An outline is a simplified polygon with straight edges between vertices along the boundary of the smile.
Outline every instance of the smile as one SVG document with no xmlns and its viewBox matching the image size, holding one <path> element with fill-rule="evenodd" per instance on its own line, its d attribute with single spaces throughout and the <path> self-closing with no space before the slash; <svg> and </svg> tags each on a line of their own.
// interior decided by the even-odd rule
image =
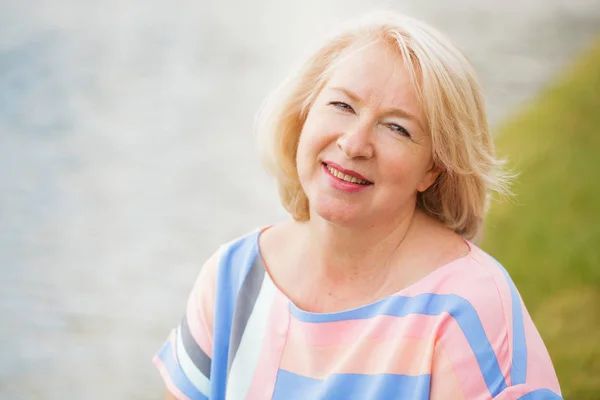
<svg viewBox="0 0 600 400">
<path fill-rule="evenodd" d="M 353 183 L 361 185 L 369 185 L 373 183 L 356 177 L 351 175 L 346 174 L 340 171 L 329 165 L 325 164 L 326 169 L 328 170 L 330 174 L 339 179 L 350 183 Z"/>
</svg>

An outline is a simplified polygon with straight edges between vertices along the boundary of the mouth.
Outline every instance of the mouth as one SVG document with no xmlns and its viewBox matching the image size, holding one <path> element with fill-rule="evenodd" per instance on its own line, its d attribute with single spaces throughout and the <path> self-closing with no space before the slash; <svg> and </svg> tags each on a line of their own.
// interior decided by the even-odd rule
<svg viewBox="0 0 600 400">
<path fill-rule="evenodd" d="M 333 176 L 340 180 L 347 182 L 365 186 L 374 184 L 368 180 L 364 180 L 362 176 L 356 176 L 356 174 L 351 171 L 345 170 L 343 172 L 338 169 L 331 164 L 326 163 L 322 163 L 329 173 Z"/>
</svg>

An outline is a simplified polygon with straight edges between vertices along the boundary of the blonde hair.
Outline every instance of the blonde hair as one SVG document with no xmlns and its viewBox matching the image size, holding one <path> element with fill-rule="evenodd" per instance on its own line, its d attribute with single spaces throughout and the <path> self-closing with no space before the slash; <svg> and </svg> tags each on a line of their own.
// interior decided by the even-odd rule
<svg viewBox="0 0 600 400">
<path fill-rule="evenodd" d="M 495 157 L 493 142 L 486 117 L 482 95 L 472 66 L 462 53 L 441 33 L 424 23 L 393 12 L 379 12 L 350 23 L 322 44 L 306 61 L 296 73 L 289 76 L 265 103 L 258 116 L 257 125 L 261 155 L 268 171 L 276 178 L 282 203 L 294 219 L 302 221 L 310 219 L 308 199 L 301 186 L 296 166 L 296 153 L 301 130 L 314 100 L 326 83 L 330 71 L 349 50 L 361 44 L 380 42 L 394 47 L 404 61 L 426 116 L 432 143 L 433 162 L 442 171 L 432 186 L 418 195 L 417 206 L 465 238 L 473 238 L 477 233 L 488 207 L 490 193 L 508 194 L 509 175 L 502 169 L 504 162 Z"/>
</svg>

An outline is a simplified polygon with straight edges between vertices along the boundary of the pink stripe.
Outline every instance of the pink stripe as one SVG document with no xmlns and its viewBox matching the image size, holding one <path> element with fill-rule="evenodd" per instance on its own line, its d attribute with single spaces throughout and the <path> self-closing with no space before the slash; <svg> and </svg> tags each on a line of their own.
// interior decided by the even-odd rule
<svg viewBox="0 0 600 400">
<path fill-rule="evenodd" d="M 483 310 L 478 309 L 482 302 L 472 303 L 477 310 L 489 340 L 494 350 L 502 372 L 506 380 L 507 385 L 511 386 L 510 367 L 512 363 L 513 345 L 512 340 L 513 334 L 512 293 L 506 277 L 503 271 L 491 257 L 480 249 L 471 244 L 473 250 L 472 255 L 473 259 L 487 271 L 492 278 L 499 295 L 500 302 L 499 306 L 503 309 L 505 317 L 504 321 L 497 317 L 494 311 L 490 310 L 489 304 L 483 304 Z M 505 324 L 505 328 L 501 329 L 493 324 L 494 319 Z M 479 297 L 483 297 L 480 292 Z M 496 331 L 496 335 L 492 334 Z"/>
<path fill-rule="evenodd" d="M 153 361 L 154 364 L 159 371 L 169 391 L 177 398 L 183 400 L 191 400 L 181 392 L 174 384 L 170 376 L 166 367 L 163 363 L 158 356 L 154 356 Z"/>
<path fill-rule="evenodd" d="M 214 255 L 215 258 L 204 267 L 198 279 L 202 279 L 202 285 L 196 293 L 199 293 L 198 298 L 202 306 L 202 310 L 206 327 L 212 327 L 214 322 L 214 309 L 216 285 L 220 251 Z"/>
<path fill-rule="evenodd" d="M 560 386 L 548 352 L 534 324 L 524 307 L 524 324 L 527 347 L 527 371 L 526 382 L 528 386 L 539 388 L 548 388 L 556 393 L 560 393 Z"/>
<path fill-rule="evenodd" d="M 364 339 L 356 343 L 347 343 L 339 345 L 314 347 L 305 343 L 295 343 L 289 340 L 286 346 L 280 368 L 305 376 L 317 379 L 324 379 L 330 374 L 337 373 L 360 374 L 380 374 L 384 373 L 416 376 L 430 373 L 433 345 L 433 340 L 427 339 L 405 338 L 401 340 L 393 339 L 383 341 L 377 340 Z"/>
<path fill-rule="evenodd" d="M 537 390 L 537 388 L 527 384 L 521 384 L 508 388 L 493 399 L 496 400 L 514 400 L 519 399 L 523 396 Z M 560 396 L 560 391 L 558 391 L 551 389 L 554 392 Z"/>
<path fill-rule="evenodd" d="M 191 333 L 195 340 L 204 352 L 210 357 L 212 357 L 212 330 L 214 318 L 214 303 L 215 297 L 216 279 L 218 267 L 218 259 L 220 252 L 217 252 L 206 262 L 195 281 L 192 291 L 188 299 L 186 313 L 187 320 Z"/>
<path fill-rule="evenodd" d="M 173 358 L 179 365 L 179 359 L 177 353 L 177 345 L 176 341 L 177 339 L 175 330 L 172 330 L 168 338 L 168 342 L 169 340 Z"/>
<path fill-rule="evenodd" d="M 198 310 L 195 296 L 191 295 L 188 301 L 186 316 L 190 331 L 193 337 L 200 347 L 208 356 L 212 358 L 212 346 L 211 335 L 207 328 L 206 323 L 203 322 L 202 313 Z"/>
<path fill-rule="evenodd" d="M 457 375 L 459 381 L 467 399 L 482 393 L 488 393 L 488 389 L 475 356 L 462 330 L 449 314 L 443 314 L 435 316 L 412 314 L 404 317 L 397 317 L 382 315 L 373 318 L 362 320 L 347 320 L 338 322 L 320 323 L 311 323 L 299 321 L 292 317 L 290 329 L 290 342 L 299 343 L 305 343 L 311 346 L 332 346 L 344 343 L 359 345 L 364 340 L 394 340 L 399 341 L 409 338 L 419 338 L 430 340 L 432 349 L 436 339 L 444 349 Z M 420 361 L 425 356 L 414 359 Z M 405 369 L 411 368 L 405 365 Z"/>
<path fill-rule="evenodd" d="M 475 309 L 481 322 L 487 337 L 493 349 L 507 383 L 510 384 L 510 368 L 512 360 L 512 299 L 510 289 L 503 272 L 493 259 L 470 242 L 471 250 L 469 255 L 435 271 L 435 280 L 425 279 L 408 288 L 401 294 L 411 296 L 427 292 L 438 294 L 450 294 L 460 296 L 469 302 Z"/>
<path fill-rule="evenodd" d="M 271 308 L 265 337 L 263 341 L 259 360 L 256 368 L 254 371 L 252 381 L 246 399 L 250 400 L 271 399 L 274 391 L 276 379 L 283 351 L 286 346 L 287 337 L 290 326 L 290 321 L 289 304 L 286 298 L 277 290 Z"/>
<path fill-rule="evenodd" d="M 440 322 L 440 327 L 438 333 L 438 346 L 442 347 L 455 373 L 465 398 L 470 399 L 489 399 L 490 394 L 479 365 L 475 356 L 461 328 L 452 317 L 446 314 Z M 488 397 L 480 397 L 486 393 Z"/>
<path fill-rule="evenodd" d="M 435 336 L 435 330 L 440 317 L 416 314 L 412 314 L 404 317 L 381 315 L 369 319 L 357 320 L 347 320 L 336 322 L 317 323 L 303 322 L 292 317 L 290 329 L 290 340 L 301 343 L 305 343 L 315 346 L 325 346 L 338 345 L 344 343 L 354 343 L 358 340 L 364 338 L 384 340 L 395 339 L 402 337 L 425 338 Z"/>
<path fill-rule="evenodd" d="M 437 346 L 434 356 L 432 370 L 430 395 L 429 400 L 445 400 L 449 399 L 456 400 L 466 400 L 456 373 L 445 352 L 441 346 Z"/>
</svg>

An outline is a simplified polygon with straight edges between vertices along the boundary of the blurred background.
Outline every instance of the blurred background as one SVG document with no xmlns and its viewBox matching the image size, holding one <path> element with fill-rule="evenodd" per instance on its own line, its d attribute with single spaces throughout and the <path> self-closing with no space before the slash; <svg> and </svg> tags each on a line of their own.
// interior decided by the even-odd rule
<svg viewBox="0 0 600 400">
<path fill-rule="evenodd" d="M 264 98 L 332 24 L 374 8 L 389 7 L 427 21 L 449 35 L 468 54 L 480 76 L 500 151 L 521 174 L 515 187 L 516 199 L 492 209 L 483 245 L 510 270 L 552 354 L 566 399 L 600 399 L 600 210 L 600 112 L 600 0 L 315 1 L 293 1 L 83 0 L 0 0 L 0 355 L 0 399 L 160 399 L 165 389 L 150 360 L 183 313 L 186 298 L 202 263 L 221 244 L 259 226 L 287 218 L 278 201 L 274 184 L 261 168 L 254 143 L 253 120 Z"/>
</svg>

